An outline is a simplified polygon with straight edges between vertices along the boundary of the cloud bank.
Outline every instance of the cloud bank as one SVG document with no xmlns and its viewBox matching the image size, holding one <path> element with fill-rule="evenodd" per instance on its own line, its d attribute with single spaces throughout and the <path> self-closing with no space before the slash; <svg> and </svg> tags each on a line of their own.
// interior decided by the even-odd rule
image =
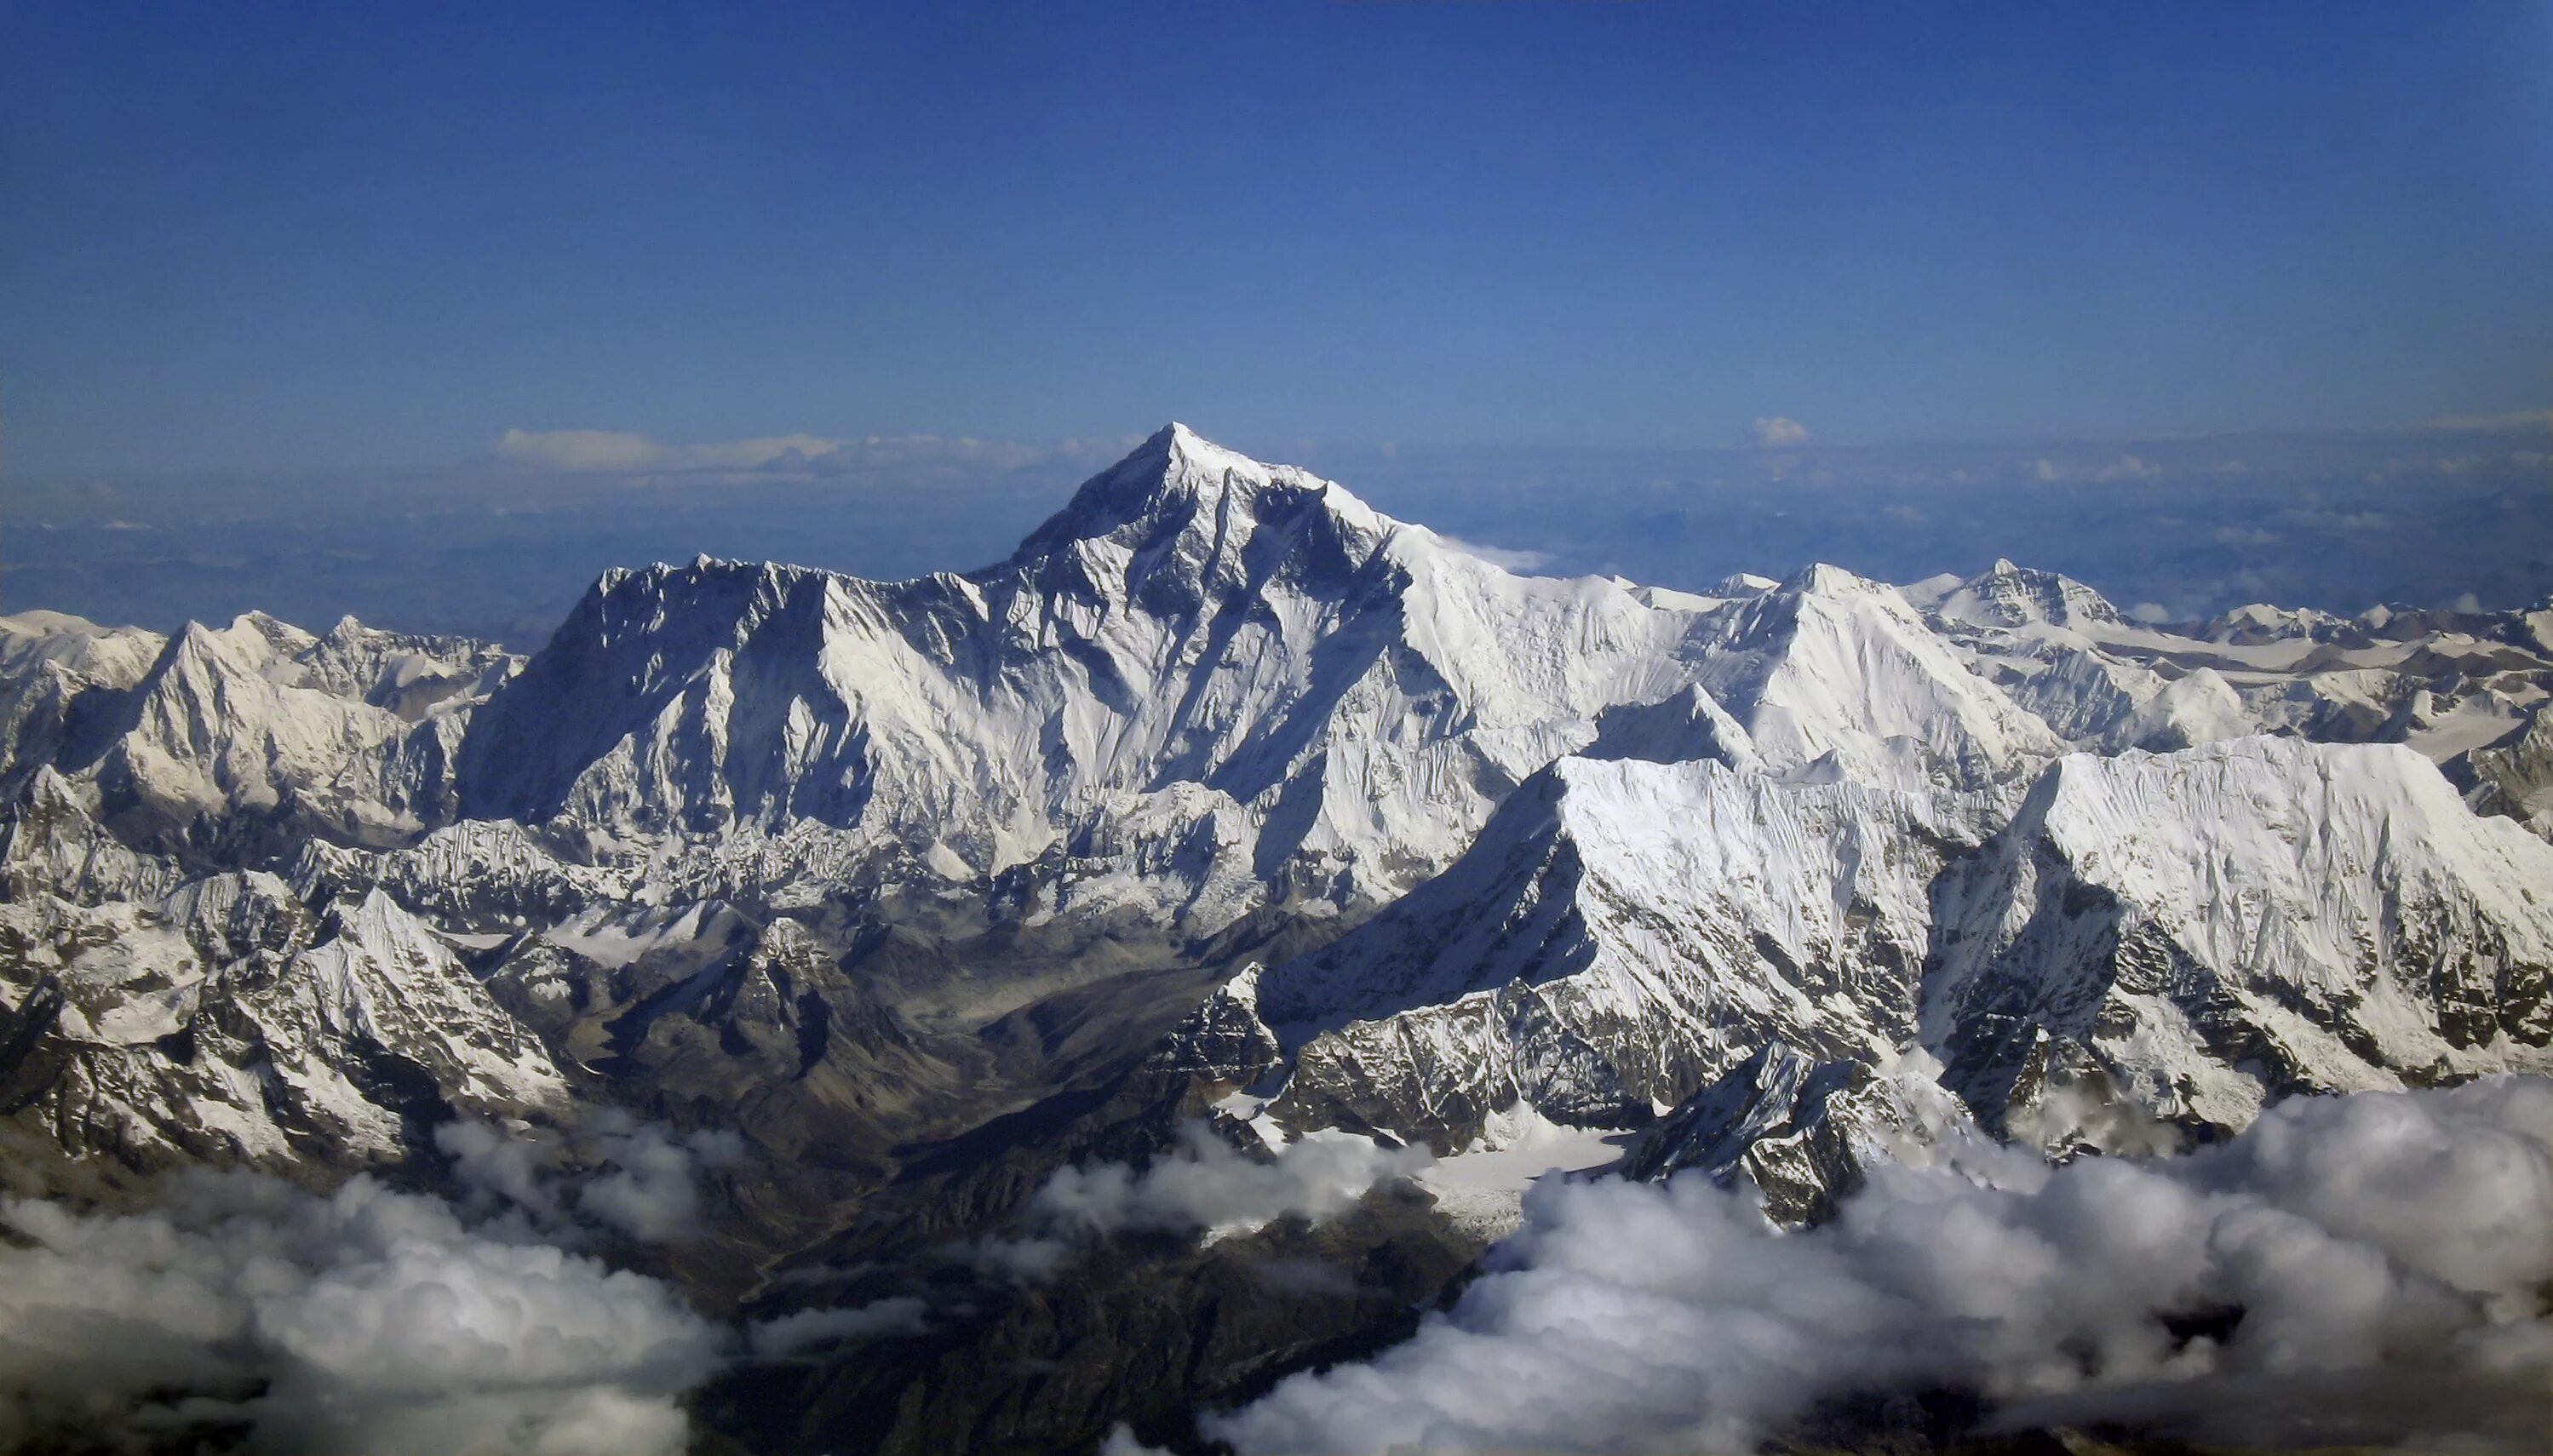
<svg viewBox="0 0 2553 1456">
<path fill-rule="evenodd" d="M 1258 1402 L 1207 1424 L 1245 1453 L 1411 1449 L 1740 1450 L 1784 1431 L 1829 1432 L 1846 1408 L 1867 1424 L 1916 1392 L 1961 1392 L 1981 1402 L 1980 1430 L 2104 1422 L 2240 1447 L 2400 1444 L 2419 1449 L 2540 1449 L 2553 1403 L 2553 1332 L 2545 1297 L 2553 1273 L 2553 1080 L 2507 1077 L 2451 1090 L 2288 1101 L 2227 1146 L 2153 1164 L 2091 1158 L 2049 1172 L 2018 1158 L 1986 1187 L 1944 1172 L 1884 1168 L 1830 1225 L 1788 1236 L 1770 1229 L 1750 1201 L 1688 1175 L 1662 1186 L 1615 1181 L 1538 1184 L 1523 1227 L 1451 1310 L 1374 1361 L 1290 1378 Z"/>
<path fill-rule="evenodd" d="M 151 1213 L 85 1218 L 52 1202 L 0 1200 L 0 1221 L 18 1246 L 0 1249 L 0 1449 L 205 1448 L 427 1456 L 459 1451 L 555 1456 L 648 1456 L 685 1450 L 690 1430 L 675 1398 L 717 1368 L 726 1339 L 662 1285 L 494 1224 L 469 1226 L 453 1205 L 358 1177 L 324 1198 L 258 1175 L 193 1174 L 170 1178 Z"/>
</svg>

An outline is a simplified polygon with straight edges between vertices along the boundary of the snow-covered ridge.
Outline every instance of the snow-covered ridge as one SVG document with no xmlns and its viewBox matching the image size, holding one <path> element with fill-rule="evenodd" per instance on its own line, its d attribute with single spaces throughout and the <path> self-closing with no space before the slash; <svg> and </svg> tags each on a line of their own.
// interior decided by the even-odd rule
<svg viewBox="0 0 2553 1456">
<path fill-rule="evenodd" d="M 1831 1055 L 1880 1055 L 1911 1037 L 1928 920 L 1926 894 L 1945 855 L 1976 840 L 1977 803 L 1843 782 L 1796 784 L 1707 761 L 1671 764 L 1563 758 L 1510 798 L 1461 862 L 1323 952 L 1259 973 L 1255 1009 L 1295 1063 L 1276 1115 L 1302 1123 L 1343 1119 L 1454 1148 L 1511 1105 L 1575 1125 L 1631 1126 L 1712 1079 L 1772 1036 Z"/>
<path fill-rule="evenodd" d="M 2553 1069 L 2553 848 L 2507 820 L 2473 816 L 2434 767 L 2406 748 L 2253 737 L 2165 755 L 2070 756 L 2052 769 L 1990 844 L 1941 885 L 1939 952 L 1927 985 L 1924 1040 L 1951 1065 L 1950 1084 L 1999 1120 L 2068 1077 L 2097 1076 L 2164 1117 L 2240 1128 L 2276 1095 L 2431 1083 L 2497 1069 Z"/>
<path fill-rule="evenodd" d="M 252 612 L 219 629 L 192 622 L 168 638 L 44 614 L 9 619 L 0 641 L 25 674 L 0 681 L 0 787 L 22 797 L 41 773 L 58 773 L 65 793 L 136 847 L 219 859 L 224 841 L 270 845 L 313 833 L 352 843 L 394 843 L 452 817 L 450 764 L 474 705 L 514 669 L 518 661 L 489 643 L 379 632 L 347 618 L 321 636 Z"/>
<path fill-rule="evenodd" d="M 2078 581 L 2013 565 L 1897 588 L 1826 564 L 1693 592 L 1517 575 L 1299 468 L 1260 464 L 1171 425 L 1086 484 L 1006 560 L 888 584 L 799 566 L 703 560 L 607 573 L 535 655 L 344 623 L 315 635 L 257 614 L 164 637 L 36 613 L 0 622 L 0 893 L 18 931 L 0 956 L 18 1015 L 68 1008 L 29 1055 L 87 1079 L 44 1115 L 143 1157 L 328 1147 L 368 1159 L 405 1135 L 383 1076 L 454 1106 L 536 1107 L 603 1063 L 657 1096 L 753 1111 L 792 1150 L 962 1084 L 929 1037 L 1045 1036 L 1071 1065 L 1124 1064 L 1216 980 L 1232 977 L 1151 1061 L 1153 1071 L 1263 1085 L 1271 1125 L 1376 1131 L 1456 1151 L 1530 1124 L 1583 1142 L 1692 1107 L 1693 1166 L 1825 1176 L 1926 1108 L 2063 1143 L 2062 1112 L 2095 1089 L 2178 1124 L 2232 1126 L 2286 1089 L 2432 1081 L 2541 1060 L 2545 854 L 2544 706 L 2553 683 L 2553 614 L 2242 612 L 2199 626 L 2133 620 Z M 275 1044 L 215 1065 L 182 1036 L 209 1008 Z M 257 1003 L 230 967 L 245 958 L 290 993 Z"/>
</svg>

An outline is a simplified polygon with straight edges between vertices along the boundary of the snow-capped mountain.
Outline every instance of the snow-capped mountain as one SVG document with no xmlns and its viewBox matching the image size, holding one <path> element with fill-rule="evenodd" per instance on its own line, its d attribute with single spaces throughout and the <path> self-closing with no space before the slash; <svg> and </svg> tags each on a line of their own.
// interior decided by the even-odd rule
<svg viewBox="0 0 2553 1456">
<path fill-rule="evenodd" d="M 1294 1125 L 1345 1125 L 1460 1149 L 1493 1114 L 1521 1104 L 1564 1124 L 1624 1126 L 1687 1096 L 1775 1040 L 1817 1059 L 1878 1064 L 1919 1046 L 1945 1064 L 1942 1079 L 2000 1131 L 2042 1121 L 2035 1109 L 2076 1080 L 2168 1122 L 2233 1131 L 2287 1093 L 2421 1084 L 2494 1070 L 2553 1068 L 2553 849 L 2506 820 L 2475 817 L 2436 768 L 2405 748 L 2252 737 L 2169 754 L 2070 755 L 2049 768 L 1999 831 L 1980 837 L 1991 801 L 1833 784 L 1798 785 L 1706 762 L 1669 765 L 1564 758 L 1511 798 L 1459 864 L 1318 953 L 1247 973 L 1198 1015 L 1196 1032 L 1228 1041 L 1245 1006 L 1277 1054 L 1242 1070 L 1259 1076 L 1291 1058 L 1275 1115 Z"/>
<path fill-rule="evenodd" d="M 1912 1129 L 2098 1142 L 2061 1115 L 2086 1097 L 2121 1096 L 2164 1123 L 2231 1129 L 2287 1090 L 2433 1081 L 2544 1060 L 2553 614 L 2239 612 L 2203 625 L 2137 620 L 2079 582 L 2012 565 L 1896 588 L 1826 565 L 1690 592 L 1516 575 L 1299 469 L 1259 464 L 1172 425 L 1087 484 L 1004 562 L 886 584 L 802 567 L 712 561 L 608 573 L 534 655 L 343 623 L 315 636 L 259 615 L 164 636 L 40 614 L 0 621 L 0 978 L 13 1128 L 73 1153 L 358 1166 L 403 1158 L 427 1121 L 477 1109 L 538 1119 L 602 1101 L 743 1132 L 792 1185 L 773 1226 L 805 1227 L 915 1145 L 1136 1066 L 1209 1089 L 1255 1085 L 1265 1128 L 1372 1132 L 1457 1154 L 1511 1127 L 1663 1128 L 1640 1166 L 1787 1182 L 1801 1208 Z"/>
<path fill-rule="evenodd" d="M 17 896 L 0 908 L 0 1008 L 9 1024 L 6 1083 L 19 1116 L 51 1130 L 65 1152 L 147 1170 L 189 1160 L 281 1167 L 307 1157 L 322 1163 L 380 1162 L 405 1156 L 421 1130 L 449 1111 L 519 1113 L 562 1105 L 568 1088 L 539 1039 L 498 1006 L 445 940 L 378 892 L 316 912 L 272 873 L 219 871 L 155 898 L 80 905 L 49 895 Z"/>
<path fill-rule="evenodd" d="M 221 629 L 190 623 L 169 639 L 130 629 L 108 632 L 56 615 L 16 619 L 7 635 L 12 668 L 0 783 L 22 789 L 40 770 L 56 770 L 82 807 L 129 843 L 213 864 L 316 836 L 353 843 L 394 844 L 452 817 L 451 761 L 474 704 L 515 667 L 515 659 L 485 643 L 381 632 L 347 619 L 320 636 L 252 612 Z"/>
<path fill-rule="evenodd" d="M 2553 612 L 2467 614 L 2374 608 L 2356 618 L 2254 605 L 2196 626 L 2170 627 L 2132 622 L 2084 584 L 1999 561 L 1975 579 L 1937 578 L 1902 589 L 1979 674 L 1994 680 L 2074 747 L 2112 754 L 2130 747 L 2166 750 L 2257 733 L 2292 734 L 2320 740 L 2406 742 L 2483 796 L 2475 758 L 2518 742 L 2553 688 Z M 2511 791 L 2474 800 L 2488 812 L 2510 813 L 2535 781 L 2516 768 Z"/>
<path fill-rule="evenodd" d="M 2250 737 L 2169 754 L 2070 755 L 2043 776 L 2008 825 L 1938 886 L 1935 963 L 1927 978 L 1923 1041 L 1948 1064 L 1945 1080 L 1993 1123 L 2007 1124 L 2059 1083 L 2089 1075 L 2164 1119 L 2240 1129 L 2276 1095 L 2434 1083 L 2495 1069 L 2553 1069 L 2553 848 L 2505 819 L 2474 816 L 2433 765 L 2399 745 L 2318 745 L 2290 738 Z"/>
<path fill-rule="evenodd" d="M 1694 674 L 1678 653 L 1697 614 L 1650 606 L 1618 583 L 1517 578 L 1374 511 L 1338 486 L 1222 451 L 1175 425 L 1086 487 L 1008 561 L 978 573 L 883 585 L 812 570 L 716 562 L 606 576 L 543 652 L 478 714 L 460 757 L 460 802 L 469 817 L 518 819 L 591 843 L 797 835 L 783 859 L 883 864 L 962 883 L 1048 859 L 1111 858 L 1110 870 L 1176 881 L 1165 904 L 1209 934 L 1274 892 L 1372 903 L 1453 858 L 1498 798 L 1555 755 L 1588 742 L 1605 708 L 1664 697 Z"/>
<path fill-rule="evenodd" d="M 1556 763 L 1510 797 L 1459 863 L 1323 951 L 1255 975 L 1256 1013 L 1295 1062 L 1276 1114 L 1282 1120 L 1364 1126 L 1457 1150 L 1493 1115 L 1522 1104 L 1557 1122 L 1628 1127 L 1694 1091 L 1773 1037 L 1828 1055 L 1879 1056 L 1912 1037 L 1931 886 L 1945 857 L 1977 840 L 1980 803 L 1841 781 L 1802 784 L 1706 761 L 1665 764 L 1570 757 Z"/>
</svg>

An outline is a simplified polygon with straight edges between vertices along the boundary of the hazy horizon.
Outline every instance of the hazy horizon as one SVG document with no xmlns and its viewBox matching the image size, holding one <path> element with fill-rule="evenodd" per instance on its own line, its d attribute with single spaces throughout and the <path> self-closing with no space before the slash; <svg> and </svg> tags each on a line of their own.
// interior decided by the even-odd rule
<svg viewBox="0 0 2553 1456">
<path fill-rule="evenodd" d="M 1648 584 L 1696 590 L 1739 570 L 1779 576 L 1818 560 L 1895 582 L 1980 570 L 1999 556 L 2077 577 L 2142 615 L 2187 620 L 2256 601 L 2353 614 L 2377 604 L 2515 609 L 2553 589 L 2553 421 L 2532 415 L 2385 430 L 2224 433 L 2176 440 L 1828 446 L 1811 439 L 1715 449 L 1388 449 L 1207 436 L 1274 463 L 1298 464 L 1343 484 L 1388 513 L 1460 538 L 1507 567 L 1539 575 L 1619 575 Z M 1141 433 L 1041 443 L 909 436 L 799 436 L 701 444 L 583 432 L 515 439 L 474 461 L 434 470 L 147 479 L 0 477 L 0 611 L 43 609 L 163 629 L 257 609 L 316 629 L 348 614 L 379 626 L 479 635 L 530 650 L 603 569 L 710 556 L 773 559 L 888 580 L 998 562 L 1083 480 L 1141 440 Z"/>
</svg>

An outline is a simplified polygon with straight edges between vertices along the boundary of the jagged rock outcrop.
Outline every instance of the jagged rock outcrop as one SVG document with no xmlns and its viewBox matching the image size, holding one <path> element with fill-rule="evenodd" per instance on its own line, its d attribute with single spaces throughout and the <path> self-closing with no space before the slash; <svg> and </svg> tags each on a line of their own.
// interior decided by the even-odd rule
<svg viewBox="0 0 2553 1456">
<path fill-rule="evenodd" d="M 1766 1214 L 1784 1223 L 1818 1222 L 1831 1214 L 1837 1200 L 1861 1186 L 1874 1164 L 1950 1162 L 1986 1156 L 1992 1145 L 1957 1098 L 1939 1086 L 1926 1066 L 1898 1061 L 1817 1061 L 1777 1038 L 1662 1117 L 1621 1170 L 1624 1176 L 1658 1180 L 1692 1170 L 1725 1186 L 1743 1184 L 1761 1193 Z"/>
<path fill-rule="evenodd" d="M 1989 843 L 1945 878 L 1936 898 L 1937 949 L 1926 986 L 1923 1040 L 1947 1065 L 1944 1081 L 1999 1129 L 2055 1084 L 2096 1071 L 2127 1096 L 2165 1119 L 2239 1129 L 2276 1095 L 2443 1081 L 2494 1069 L 2553 1069 L 2553 848 L 2505 820 L 2473 816 L 2434 766 L 2405 748 L 2254 737 L 2171 754 L 2073 755 L 2053 767 Z"/>
</svg>

